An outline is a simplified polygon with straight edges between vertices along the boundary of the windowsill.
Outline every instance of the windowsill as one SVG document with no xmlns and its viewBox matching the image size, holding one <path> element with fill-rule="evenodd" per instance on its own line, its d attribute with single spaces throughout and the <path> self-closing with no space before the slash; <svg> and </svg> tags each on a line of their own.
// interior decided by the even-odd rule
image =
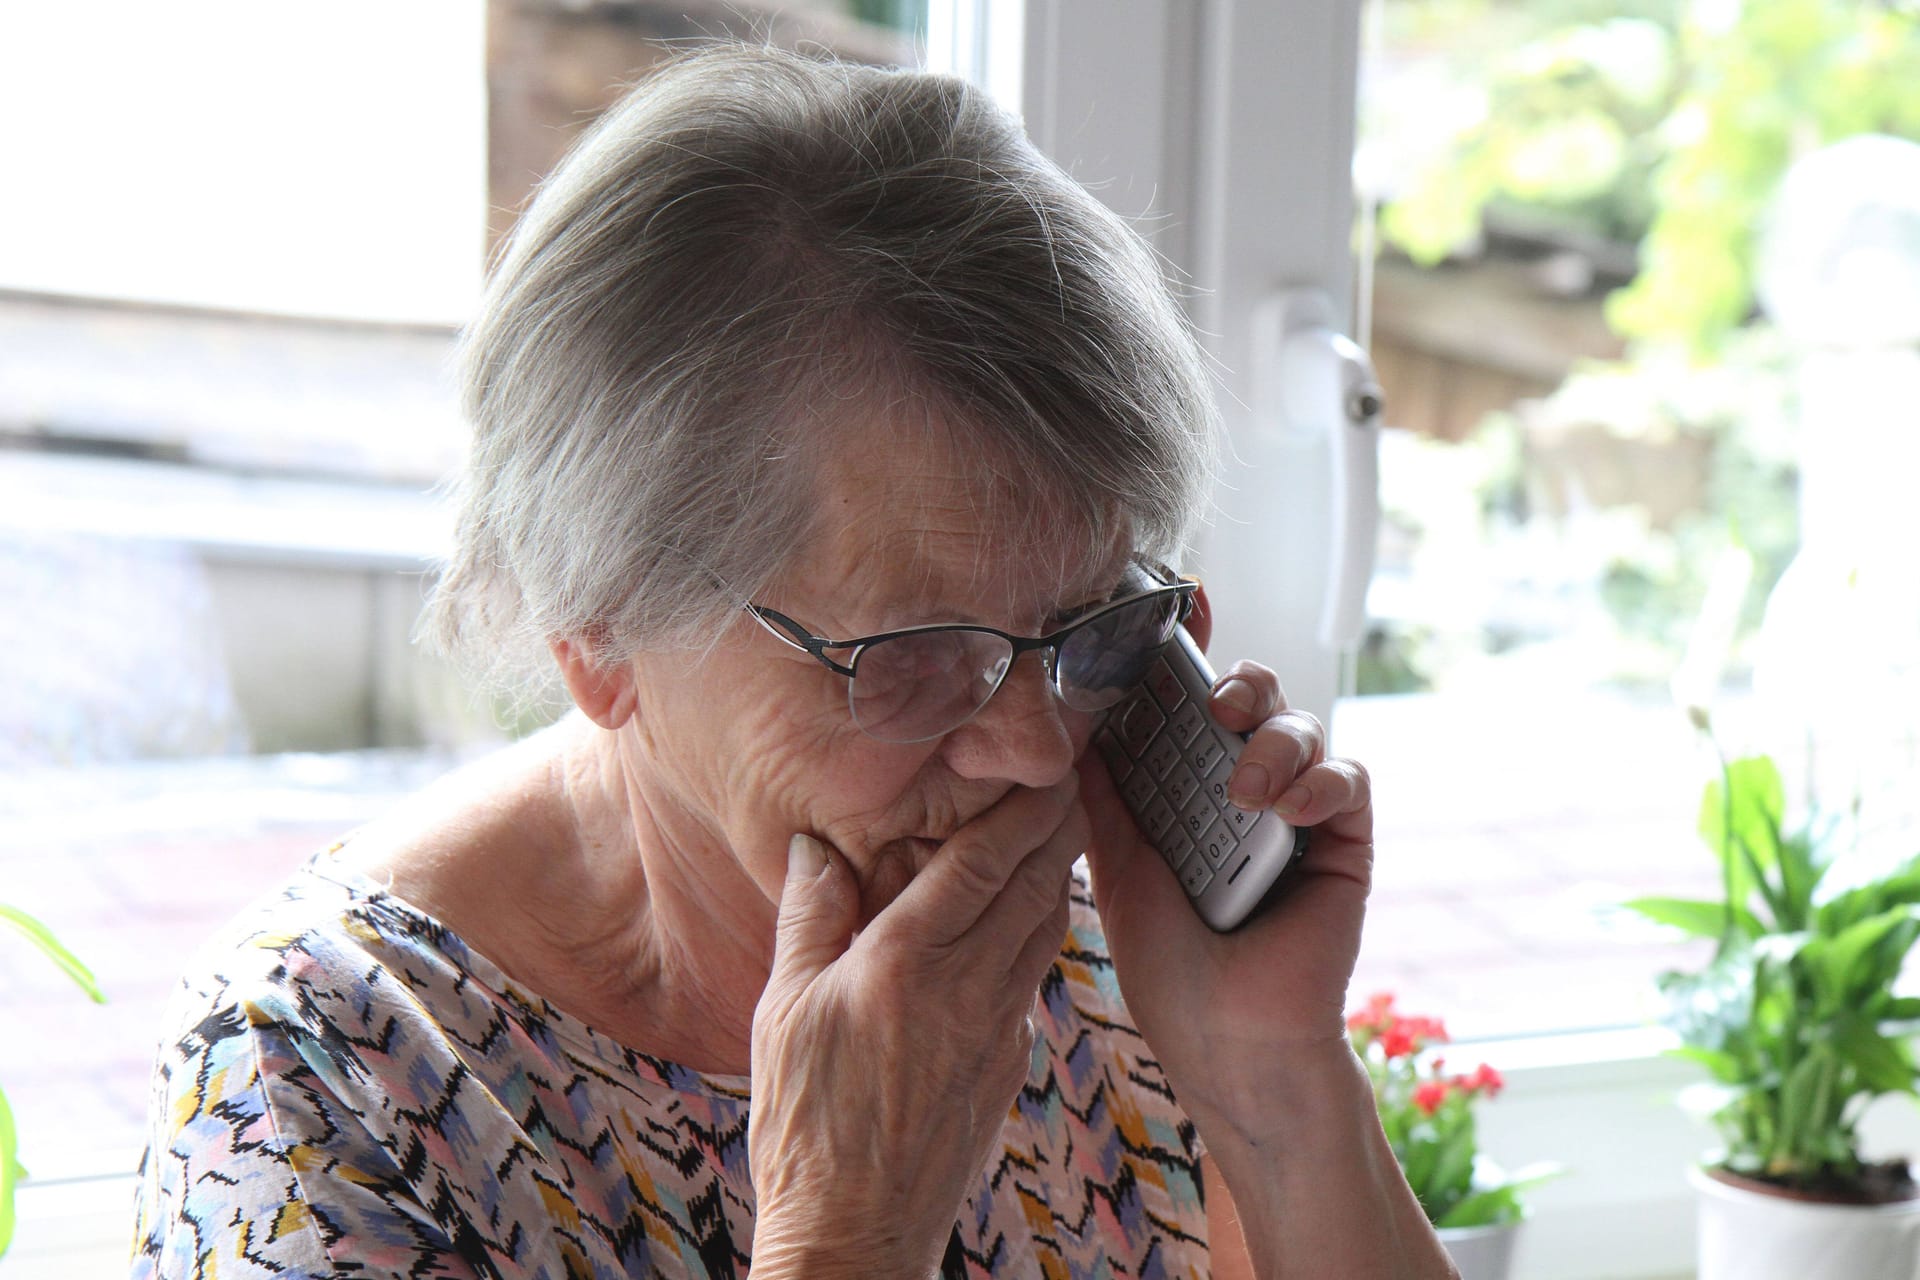
<svg viewBox="0 0 1920 1280">
<path fill-rule="evenodd" d="M 345 323 L 0 292 L 0 440 L 54 440 L 234 469 L 424 484 L 448 474 L 459 462 L 467 440 L 450 374 L 455 332 L 448 328 Z"/>
<path fill-rule="evenodd" d="M 398 485 L 241 474 L 201 466 L 13 450 L 0 452 L 0 526 L 32 537 L 64 535 L 177 543 L 224 561 L 267 561 L 315 566 L 421 570 L 446 551 L 451 527 L 449 516 L 426 490 Z"/>
</svg>

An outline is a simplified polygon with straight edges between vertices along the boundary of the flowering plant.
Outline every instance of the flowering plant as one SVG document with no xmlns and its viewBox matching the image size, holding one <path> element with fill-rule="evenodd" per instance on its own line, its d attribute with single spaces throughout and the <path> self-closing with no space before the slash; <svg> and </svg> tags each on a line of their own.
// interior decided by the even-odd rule
<svg viewBox="0 0 1920 1280">
<path fill-rule="evenodd" d="M 1390 1144 L 1428 1218 L 1438 1227 L 1466 1227 L 1517 1222 L 1526 1215 L 1518 1192 L 1552 1175 L 1552 1168 L 1531 1169 L 1507 1178 L 1478 1153 L 1474 1107 L 1479 1099 L 1495 1097 L 1505 1085 L 1500 1073 L 1484 1062 L 1468 1074 L 1448 1074 L 1445 1059 L 1430 1050 L 1450 1040 L 1441 1020 L 1398 1012 L 1391 993 L 1379 993 L 1348 1018 L 1349 1034 L 1370 1075 L 1382 1125 Z"/>
</svg>

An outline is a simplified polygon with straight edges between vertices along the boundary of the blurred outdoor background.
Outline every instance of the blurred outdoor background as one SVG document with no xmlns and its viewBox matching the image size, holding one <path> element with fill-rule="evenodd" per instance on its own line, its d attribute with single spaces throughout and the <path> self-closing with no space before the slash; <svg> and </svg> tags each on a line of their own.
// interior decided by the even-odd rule
<svg viewBox="0 0 1920 1280">
<path fill-rule="evenodd" d="M 1762 745 L 1788 759 L 1801 789 L 1852 808 L 1876 837 L 1911 844 L 1920 825 L 1920 558 L 1911 491 L 1920 475 L 1920 16 L 1910 4 L 1799 0 L 1371 0 L 1355 151 L 1360 331 L 1386 393 L 1381 547 L 1367 637 L 1334 720 L 1340 748 L 1368 761 L 1379 789 L 1381 879 L 1358 982 L 1447 1015 L 1456 1036 L 1517 1036 L 1639 1024 L 1652 1013 L 1652 975 L 1690 953 L 1611 909 L 1626 896 L 1710 889 L 1715 871 L 1692 826 L 1711 758 L 1688 707 L 1733 750 Z M 20 939 L 0 934 L 0 1080 L 17 1110 L 23 1163 L 43 1180 L 131 1170 L 161 1006 L 197 939 L 308 856 L 444 769 L 528 727 L 473 701 L 408 641 L 447 522 L 431 497 L 465 449 L 445 360 L 511 214 L 584 123 L 677 41 L 734 32 L 878 62 L 914 63 L 930 33 L 925 3 L 655 4 L 632 0 L 509 0 L 413 7 L 356 0 L 319 13 L 237 4 L 7 6 L 0 19 L 0 517 L 0 900 L 35 914 L 94 968 L 111 1002 L 97 1008 Z"/>
</svg>

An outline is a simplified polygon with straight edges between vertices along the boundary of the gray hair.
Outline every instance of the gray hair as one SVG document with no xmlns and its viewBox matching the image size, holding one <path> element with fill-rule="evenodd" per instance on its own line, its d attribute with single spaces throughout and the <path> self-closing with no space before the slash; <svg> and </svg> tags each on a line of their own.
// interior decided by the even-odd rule
<svg viewBox="0 0 1920 1280">
<path fill-rule="evenodd" d="M 584 641 L 602 662 L 646 649 L 698 645 L 715 634 L 805 544 L 824 469 L 871 410 L 916 406 L 954 432 L 1034 508 L 1065 512 L 1093 555 L 1124 529 L 1138 550 L 1174 559 L 1211 492 L 1215 408 L 1201 352 L 1145 241 L 1028 143 L 1017 120 L 958 78 L 829 62 L 738 45 L 687 54 L 653 73 L 602 117 L 540 189 L 507 243 L 461 351 L 462 395 L 476 441 L 459 493 L 456 545 L 431 599 L 423 637 L 500 687 L 550 671 L 549 637 Z"/>
</svg>

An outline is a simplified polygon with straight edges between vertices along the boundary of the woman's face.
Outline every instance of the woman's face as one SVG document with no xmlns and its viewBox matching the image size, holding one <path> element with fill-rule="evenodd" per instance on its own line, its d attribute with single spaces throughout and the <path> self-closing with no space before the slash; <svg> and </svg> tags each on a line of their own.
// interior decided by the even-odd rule
<svg viewBox="0 0 1920 1280">
<path fill-rule="evenodd" d="M 846 678 L 771 636 L 743 612 L 710 654 L 649 653 L 636 659 L 637 709 L 629 727 L 644 752 L 655 821 L 684 854 L 732 858 L 772 904 L 778 901 L 789 839 L 798 831 L 818 836 L 845 855 L 863 884 L 869 913 L 889 902 L 945 839 L 1016 786 L 1042 787 L 1063 779 L 1089 740 L 1093 717 L 1066 707 L 1051 692 L 1039 652 L 1022 655 L 993 698 L 971 720 L 936 739 L 906 745 L 867 738 L 849 717 Z M 760 603 L 786 614 L 817 635 L 838 639 L 920 624 L 967 622 L 1038 635 L 1112 594 L 1126 566 L 1129 546 L 1039 546 L 1012 533 L 994 513 L 1016 511 L 1019 496 L 1000 491 L 935 433 L 914 431 L 895 437 L 875 432 L 871 448 L 853 449 L 825 486 L 813 538 Z"/>
</svg>

